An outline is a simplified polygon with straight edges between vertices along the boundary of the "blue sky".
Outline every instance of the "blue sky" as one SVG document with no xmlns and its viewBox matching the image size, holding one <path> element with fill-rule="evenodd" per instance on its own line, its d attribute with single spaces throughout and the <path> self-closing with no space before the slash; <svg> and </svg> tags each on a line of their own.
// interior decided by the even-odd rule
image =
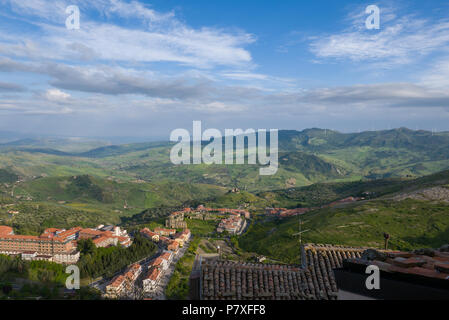
<svg viewBox="0 0 449 320">
<path fill-rule="evenodd" d="M 0 0 L 0 119 L 1 131 L 73 136 L 131 136 L 167 138 L 174 128 L 191 128 L 193 120 L 203 120 L 203 127 L 224 128 L 254 128 L 301 129 L 313 127 L 329 128 L 346 132 L 362 130 L 385 129 L 404 126 L 414 129 L 449 130 L 449 3 L 445 1 L 404 1 L 400 2 L 346 1 L 242 1 L 168 0 L 146 1 L 106 0 L 89 1 Z M 365 7 L 373 4 L 380 8 L 380 29 L 367 31 Z M 70 5 L 77 5 L 80 10 L 80 30 L 67 30 L 65 9 Z"/>
</svg>

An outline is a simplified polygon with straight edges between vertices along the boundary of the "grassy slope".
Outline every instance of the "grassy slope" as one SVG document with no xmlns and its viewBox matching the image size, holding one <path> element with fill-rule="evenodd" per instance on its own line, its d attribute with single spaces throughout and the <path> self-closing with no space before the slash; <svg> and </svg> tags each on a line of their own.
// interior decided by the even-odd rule
<svg viewBox="0 0 449 320">
<path fill-rule="evenodd" d="M 77 178 L 71 177 L 46 177 L 20 183 L 14 188 L 14 197 L 22 196 L 22 199 L 4 199 L 3 203 L 9 205 L 0 208 L 0 224 L 12 225 L 20 232 L 25 232 L 39 233 L 46 227 L 52 226 L 57 227 L 70 227 L 75 225 L 90 226 L 107 223 L 120 223 L 122 218 L 136 214 L 149 208 L 181 206 L 184 202 L 197 199 L 218 197 L 227 191 L 223 188 L 209 185 L 165 182 L 155 183 L 142 183 L 120 182 L 89 176 L 77 176 Z M 32 201 L 22 200 L 32 196 Z M 13 214 L 7 211 L 19 211 L 19 213 Z M 126 202 L 128 208 L 123 208 Z"/>
<path fill-rule="evenodd" d="M 46 228 L 50 227 L 67 228 L 75 226 L 92 227 L 101 224 L 109 223 L 111 224 L 120 222 L 119 216 L 102 210 L 89 208 L 72 208 L 67 206 L 44 202 L 20 202 L 11 208 L 20 213 L 12 215 L 8 213 L 6 209 L 0 209 L 0 225 L 9 225 L 14 227 L 16 233 L 27 234 L 40 234 Z"/>
<path fill-rule="evenodd" d="M 383 232 L 391 233 L 392 238 L 390 243 L 392 248 L 401 249 L 407 249 L 423 247 L 437 247 L 449 241 L 449 203 L 436 201 L 422 201 L 410 199 L 396 201 L 391 198 L 395 195 L 437 186 L 447 187 L 449 180 L 449 171 L 444 171 L 435 174 L 412 180 L 383 180 L 368 182 L 360 182 L 316 185 L 309 187 L 293 189 L 291 194 L 284 190 L 267 194 L 286 203 L 301 202 L 311 205 L 318 205 L 366 190 L 375 193 L 371 196 L 379 198 L 309 212 L 300 217 L 303 221 L 303 230 L 310 230 L 303 235 L 304 241 L 348 245 L 381 247 L 383 243 Z M 239 244 L 243 249 L 260 253 L 288 262 L 297 261 L 298 257 L 298 238 L 292 235 L 297 232 L 299 227 L 299 221 L 298 216 L 283 220 L 279 220 L 271 218 L 260 218 L 253 223 L 246 234 L 239 239 Z"/>
<path fill-rule="evenodd" d="M 358 180 L 363 177 L 371 178 L 417 176 L 425 175 L 448 168 L 449 144 L 449 133 L 434 134 L 423 131 L 413 131 L 401 128 L 395 130 L 346 134 L 320 129 L 312 129 L 301 131 L 283 131 L 279 132 L 280 166 L 277 174 L 273 176 L 259 176 L 257 165 L 235 165 L 231 166 L 217 165 L 193 165 L 173 166 L 169 161 L 170 143 L 145 143 L 103 147 L 78 154 L 74 153 L 63 156 L 49 150 L 38 152 L 25 152 L 21 149 L 4 151 L 0 154 L 0 167 L 7 167 L 23 176 L 46 174 L 52 176 L 60 176 L 82 174 L 90 174 L 101 177 L 111 176 L 124 180 L 142 178 L 148 181 L 168 180 L 177 182 L 204 183 L 230 187 L 235 186 L 251 191 L 257 191 L 309 185 L 318 182 Z"/>
<path fill-rule="evenodd" d="M 43 201 L 65 201 L 74 204 L 81 202 L 96 205 L 102 205 L 111 209 L 123 209 L 126 200 L 128 207 L 141 209 L 162 206 L 167 206 L 178 205 L 186 201 L 202 197 L 206 198 L 221 195 L 227 190 L 216 186 L 201 184 L 173 183 L 163 182 L 151 183 L 121 182 L 89 176 L 87 184 L 78 185 L 77 181 L 86 176 L 78 176 L 78 179 L 71 177 L 52 177 L 40 178 L 19 184 L 15 189 L 14 195 L 32 196 L 34 200 Z M 94 193 L 93 190 L 100 192 L 99 196 Z"/>
<path fill-rule="evenodd" d="M 44 174 L 51 176 L 61 176 L 87 174 L 103 177 L 112 177 L 127 181 L 140 178 L 150 181 L 170 180 L 176 182 L 201 183 L 230 187 L 236 186 L 249 191 L 258 191 L 310 185 L 317 182 L 346 181 L 354 181 L 364 177 L 373 178 L 421 176 L 449 168 L 449 133 L 434 134 L 424 131 L 414 131 L 402 128 L 394 130 L 345 134 L 328 130 L 312 129 L 301 131 L 279 131 L 280 165 L 278 172 L 273 176 L 259 176 L 257 165 L 190 165 L 174 166 L 169 162 L 170 143 L 142 143 L 103 147 L 80 153 L 62 153 L 58 150 L 44 149 L 37 150 L 23 149 L 2 149 L 0 156 L 0 167 L 6 167 L 22 176 L 37 176 Z"/>
<path fill-rule="evenodd" d="M 445 203 L 431 203 L 427 201 L 405 200 L 396 202 L 381 200 L 373 200 L 368 202 L 356 204 L 342 208 L 324 209 L 306 214 L 301 218 L 304 222 L 302 229 L 310 231 L 303 233 L 303 241 L 308 242 L 338 244 L 357 246 L 369 246 L 381 248 L 383 244 L 383 232 L 391 233 L 390 248 L 406 250 L 423 247 L 438 247 L 448 242 L 449 236 L 449 205 Z M 238 240 L 240 247 L 248 251 L 257 252 L 287 262 L 298 261 L 299 252 L 298 237 L 292 235 L 298 231 L 299 223 L 298 216 L 281 221 L 274 220 L 264 221 L 260 220 L 252 224 L 248 232 Z"/>
</svg>

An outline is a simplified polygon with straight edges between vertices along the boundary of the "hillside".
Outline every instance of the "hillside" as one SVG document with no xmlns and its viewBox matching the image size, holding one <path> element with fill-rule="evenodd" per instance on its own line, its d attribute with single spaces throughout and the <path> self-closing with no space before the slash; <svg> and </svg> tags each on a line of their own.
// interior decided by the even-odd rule
<svg viewBox="0 0 449 320">
<path fill-rule="evenodd" d="M 425 247 L 438 247 L 448 242 L 449 236 L 449 207 L 447 203 L 438 203 L 408 199 L 396 202 L 375 200 L 341 208 L 323 209 L 303 215 L 303 230 L 310 230 L 303 234 L 303 242 L 324 243 L 354 246 L 368 246 L 382 249 L 383 243 L 383 232 L 391 234 L 390 248 L 403 250 L 407 250 Z M 265 221 L 261 219 L 251 225 L 247 233 L 239 239 L 239 246 L 245 250 L 261 254 L 287 262 L 298 261 L 299 252 L 298 237 L 293 235 L 298 232 L 298 216 L 281 221 L 271 219 Z"/>
<path fill-rule="evenodd" d="M 62 227 L 66 228 L 76 225 L 91 226 L 108 223 L 118 224 L 122 219 L 152 208 L 181 206 L 184 202 L 209 198 L 216 198 L 226 193 L 226 189 L 212 185 L 179 183 L 173 183 L 162 181 L 158 183 L 145 183 L 140 181 L 130 182 L 117 181 L 112 179 L 105 179 L 88 175 L 57 177 L 40 177 L 32 180 L 20 182 L 11 187 L 0 186 L 3 196 L 0 200 L 0 224 L 12 225 L 21 232 L 28 231 L 34 233 L 39 232 L 46 226 Z"/>
<path fill-rule="evenodd" d="M 32 147 L 29 140 L 13 143 L 0 149 L 0 167 L 7 168 L 19 176 L 26 177 L 45 175 L 49 176 L 90 175 L 105 178 L 110 177 L 127 181 L 142 179 L 148 182 L 168 181 L 195 184 L 210 184 L 228 188 L 235 187 L 252 192 L 256 192 L 305 186 L 323 182 L 353 181 L 392 178 L 413 178 L 449 169 L 449 132 L 433 133 L 421 130 L 415 131 L 404 128 L 389 130 L 356 133 L 344 133 L 323 129 L 307 129 L 302 131 L 284 130 L 279 131 L 279 169 L 274 176 L 259 176 L 259 165 L 191 165 L 175 166 L 169 160 L 171 144 L 167 142 L 153 142 L 102 146 L 81 152 L 67 151 L 78 148 L 67 146 L 57 149 L 57 143 L 39 143 Z"/>
<path fill-rule="evenodd" d="M 55 203 L 47 202 L 25 202 L 19 202 L 13 205 L 0 209 L 0 225 L 6 225 L 13 226 L 17 234 L 32 234 L 37 235 L 41 233 L 47 228 L 51 227 L 62 228 L 68 228 L 76 226 L 91 227 L 101 224 L 116 224 L 120 222 L 119 216 L 108 211 L 104 210 L 80 206 L 81 207 L 72 207 Z"/>
<path fill-rule="evenodd" d="M 449 236 L 449 196 L 448 188 L 449 178 L 449 171 L 447 171 L 413 180 L 394 181 L 389 185 L 387 180 L 370 183 L 332 184 L 323 192 L 323 184 L 296 190 L 297 200 L 302 199 L 306 202 L 319 204 L 330 194 L 329 200 L 339 194 L 339 198 L 348 195 L 351 189 L 356 192 L 360 190 L 371 190 L 378 193 L 372 195 L 379 198 L 312 211 L 301 216 L 303 230 L 309 230 L 303 234 L 303 242 L 328 243 L 355 246 L 368 246 L 381 248 L 383 244 L 383 232 L 391 234 L 390 248 L 404 250 L 414 249 L 422 247 L 438 247 L 448 242 Z M 271 217 L 259 217 L 251 226 L 246 234 L 239 239 L 239 246 L 245 250 L 262 254 L 287 262 L 298 261 L 299 254 L 298 237 L 293 235 L 298 232 L 299 224 L 299 217 L 294 217 L 281 220 Z M 324 196 L 310 200 L 308 194 L 312 195 L 314 190 L 319 190 Z M 279 193 L 278 198 L 284 193 Z"/>
<path fill-rule="evenodd" d="M 14 192 L 15 196 L 30 196 L 36 201 L 52 201 L 72 203 L 87 203 L 103 205 L 110 205 L 111 207 L 122 208 L 126 205 L 129 208 L 146 208 L 162 206 L 178 205 L 186 201 L 201 198 L 206 198 L 218 196 L 225 193 L 226 189 L 210 185 L 179 183 L 170 183 L 162 181 L 158 183 L 147 183 L 139 181 L 131 182 L 124 182 L 111 179 L 105 179 L 87 175 L 80 176 L 60 177 L 42 177 L 21 183 L 17 185 Z"/>
<path fill-rule="evenodd" d="M 18 175 L 8 170 L 4 169 L 0 169 L 0 183 L 12 183 L 17 181 L 19 177 L 18 176 Z"/>
</svg>

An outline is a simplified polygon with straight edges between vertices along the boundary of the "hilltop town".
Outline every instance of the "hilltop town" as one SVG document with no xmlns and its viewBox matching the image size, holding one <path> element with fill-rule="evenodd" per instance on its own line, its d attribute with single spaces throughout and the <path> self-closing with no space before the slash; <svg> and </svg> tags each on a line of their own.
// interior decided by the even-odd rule
<svg viewBox="0 0 449 320">
<path fill-rule="evenodd" d="M 246 220 L 251 218 L 251 214 L 247 210 L 223 208 L 208 208 L 200 204 L 196 209 L 189 208 L 185 208 L 181 211 L 176 211 L 170 214 L 166 220 L 165 225 L 170 228 L 182 228 L 187 226 L 185 219 L 195 219 L 207 221 L 208 220 L 214 220 L 221 217 L 221 220 L 216 229 L 218 233 L 227 232 L 230 234 L 236 234 L 241 233 L 246 226 Z"/>
</svg>

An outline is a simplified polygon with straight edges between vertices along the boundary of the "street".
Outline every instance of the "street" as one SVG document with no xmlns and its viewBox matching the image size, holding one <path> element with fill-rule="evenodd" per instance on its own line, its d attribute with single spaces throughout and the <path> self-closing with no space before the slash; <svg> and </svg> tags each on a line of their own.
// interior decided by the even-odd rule
<svg viewBox="0 0 449 320">
<path fill-rule="evenodd" d="M 151 292 L 145 294 L 145 298 L 150 298 L 154 300 L 166 300 L 165 293 L 165 289 L 168 284 L 171 277 L 175 269 L 176 264 L 183 256 L 187 250 L 190 242 L 186 242 L 182 248 L 180 248 L 177 254 L 173 259 L 168 269 L 164 271 L 158 284 L 155 290 Z M 145 273 L 146 275 L 146 270 Z"/>
</svg>

